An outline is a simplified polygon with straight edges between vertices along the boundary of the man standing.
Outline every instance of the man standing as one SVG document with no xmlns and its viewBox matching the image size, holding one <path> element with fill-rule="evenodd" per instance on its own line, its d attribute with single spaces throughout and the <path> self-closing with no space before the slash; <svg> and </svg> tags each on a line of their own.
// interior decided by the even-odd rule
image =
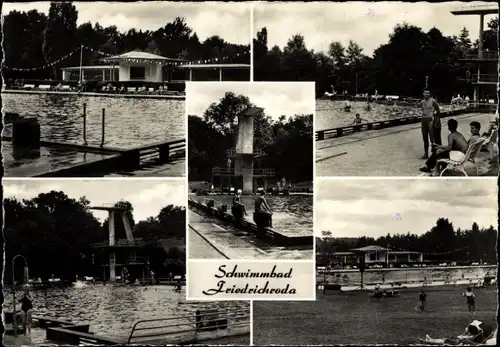
<svg viewBox="0 0 500 347">
<path fill-rule="evenodd" d="M 441 145 L 441 134 L 440 111 L 439 105 L 435 99 L 431 97 L 431 92 L 426 88 L 423 93 L 424 98 L 421 102 L 422 112 L 422 120 L 421 127 L 424 145 L 424 155 L 421 159 L 428 159 L 429 139 L 431 144 Z"/>
</svg>

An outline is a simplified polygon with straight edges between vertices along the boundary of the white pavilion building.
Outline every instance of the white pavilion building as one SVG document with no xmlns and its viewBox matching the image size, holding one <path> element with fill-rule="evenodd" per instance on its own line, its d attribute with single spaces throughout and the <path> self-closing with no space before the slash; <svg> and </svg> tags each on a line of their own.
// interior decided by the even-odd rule
<svg viewBox="0 0 500 347">
<path fill-rule="evenodd" d="M 62 76 L 65 81 L 75 80 L 79 81 L 93 79 L 98 79 L 104 81 L 133 82 L 150 82 L 155 83 L 189 81 L 197 80 L 195 71 L 206 70 L 216 71 L 216 74 L 211 74 L 220 81 L 224 80 L 223 70 L 239 70 L 243 69 L 248 71 L 248 80 L 250 80 L 250 64 L 192 64 L 185 60 L 165 57 L 145 52 L 133 51 L 124 54 L 103 58 L 100 60 L 107 65 L 68 67 L 62 68 Z M 174 75 L 179 75 L 178 71 L 183 78 L 174 78 Z"/>
</svg>

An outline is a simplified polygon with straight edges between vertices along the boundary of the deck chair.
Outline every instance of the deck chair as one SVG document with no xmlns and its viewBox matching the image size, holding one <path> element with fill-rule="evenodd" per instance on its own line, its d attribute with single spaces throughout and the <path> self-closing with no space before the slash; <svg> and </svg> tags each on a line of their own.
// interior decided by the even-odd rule
<svg viewBox="0 0 500 347">
<path fill-rule="evenodd" d="M 488 148 L 491 152 L 491 147 L 496 143 L 498 143 L 498 128 L 493 130 L 488 138 L 487 137 L 483 144 L 483 145 L 488 147 Z"/>
<path fill-rule="evenodd" d="M 456 161 L 449 159 L 439 159 L 437 162 L 438 164 L 441 163 L 447 164 L 445 168 L 440 172 L 440 176 L 443 176 L 444 172 L 450 170 L 454 170 L 462 172 L 466 177 L 468 176 L 464 168 L 464 164 L 468 162 L 475 163 L 475 158 L 484 142 L 485 142 L 485 139 L 482 139 L 470 145 L 465 154 L 464 159 L 460 161 Z M 477 174 L 477 165 L 476 167 L 476 176 Z"/>
</svg>

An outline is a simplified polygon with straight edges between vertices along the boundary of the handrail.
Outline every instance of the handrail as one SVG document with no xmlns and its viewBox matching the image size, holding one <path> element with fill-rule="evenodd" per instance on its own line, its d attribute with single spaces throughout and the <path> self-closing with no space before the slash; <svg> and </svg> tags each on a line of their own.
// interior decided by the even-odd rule
<svg viewBox="0 0 500 347">
<path fill-rule="evenodd" d="M 479 83 L 484 82 L 498 82 L 498 75 L 496 74 L 475 74 L 473 75 L 466 76 L 464 77 L 460 77 L 459 80 L 475 82 Z"/>
<path fill-rule="evenodd" d="M 140 145 L 136 147 L 131 149 L 127 149 L 126 151 L 130 151 L 145 150 L 168 145 L 172 145 L 186 142 L 186 140 L 184 137 L 183 139 L 179 139 L 166 142 L 163 141 L 149 144 L 145 145 Z"/>
<path fill-rule="evenodd" d="M 216 167 L 212 168 L 212 174 L 222 173 L 233 174 L 237 173 L 235 169 L 234 168 L 220 167 Z M 258 169 L 253 169 L 253 174 L 256 175 L 260 175 L 262 174 L 274 176 L 275 170 L 271 168 L 256 168 Z"/>
<path fill-rule="evenodd" d="M 470 54 L 466 54 L 464 58 L 461 59 L 470 60 L 475 60 L 490 59 L 494 59 L 494 60 L 498 59 L 499 55 L 499 52 L 497 51 L 488 51 L 486 52 L 482 52 L 482 55 L 478 54 L 480 53 Z"/>
<path fill-rule="evenodd" d="M 215 309 L 211 310 L 207 309 L 204 313 L 178 316 L 163 318 L 149 319 L 136 321 L 133 326 L 127 342 L 130 344 L 133 338 L 134 339 L 165 336 L 187 332 L 197 332 L 201 330 L 207 330 L 213 327 L 201 327 L 197 325 L 197 319 L 195 318 L 211 315 L 210 319 L 204 319 L 203 322 L 212 322 L 230 318 L 239 319 L 243 319 L 242 321 L 226 322 L 223 324 L 228 327 L 242 326 L 244 324 L 249 324 L 250 320 L 250 314 L 249 309 L 229 312 L 225 311 L 221 312 Z M 189 326 L 190 328 L 181 330 L 171 331 L 166 331 L 159 333 L 142 334 L 134 336 L 134 332 L 140 331 L 180 327 L 182 326 Z M 137 326 L 144 323 L 179 320 L 181 319 L 185 319 L 189 320 L 186 322 L 149 327 L 138 328 Z M 245 312 L 245 314 L 237 314 L 240 312 Z"/>
</svg>

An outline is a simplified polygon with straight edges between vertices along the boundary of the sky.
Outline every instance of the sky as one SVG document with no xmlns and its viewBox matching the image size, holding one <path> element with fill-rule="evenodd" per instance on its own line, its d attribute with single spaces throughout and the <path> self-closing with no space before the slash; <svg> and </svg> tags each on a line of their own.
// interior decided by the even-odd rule
<svg viewBox="0 0 500 347">
<path fill-rule="evenodd" d="M 315 189 L 317 196 L 315 207 L 315 224 L 316 236 L 321 236 L 321 231 L 330 231 L 333 237 L 376 237 L 392 234 L 408 232 L 419 235 L 424 234 L 432 228 L 440 217 L 448 218 L 456 228 L 470 229 L 474 221 L 481 227 L 498 226 L 497 197 L 497 185 L 495 177 L 484 179 L 417 179 L 385 180 L 379 179 L 319 180 Z"/>
<path fill-rule="evenodd" d="M 78 12 L 78 25 L 89 21 L 93 23 L 97 22 L 104 27 L 115 25 L 121 32 L 125 32 L 132 28 L 146 30 L 156 30 L 178 17 L 185 17 L 187 23 L 197 34 L 201 42 L 212 35 L 218 35 L 230 43 L 246 45 L 250 44 L 250 8 L 248 4 L 240 3 L 218 3 L 214 2 L 194 3 L 157 1 L 137 2 L 108 2 L 73 2 Z M 47 14 L 50 6 L 50 2 L 3 3 L 2 14 L 6 14 L 12 10 L 27 11 L 34 9 Z"/>
<path fill-rule="evenodd" d="M 426 32 L 435 26 L 446 36 L 459 35 L 461 29 L 467 26 L 472 42 L 479 37 L 479 16 L 456 16 L 450 13 L 451 10 L 463 7 L 467 3 L 455 2 L 434 3 L 420 2 L 413 3 L 397 2 L 355 2 L 333 3 L 308 2 L 304 3 L 295 3 L 261 3 L 255 4 L 254 19 L 254 29 L 255 33 L 266 27 L 268 32 L 268 48 L 278 45 L 282 49 L 292 36 L 299 33 L 305 37 L 306 46 L 310 49 L 327 52 L 330 42 L 339 41 L 347 47 L 349 40 L 353 40 L 364 49 L 363 54 L 371 56 L 377 47 L 388 42 L 390 34 L 396 25 L 405 22 L 422 28 Z M 490 19 L 495 15 L 487 15 L 485 19 L 485 29 Z M 487 4 L 483 2 L 471 2 L 469 6 Z"/>
<path fill-rule="evenodd" d="M 185 207 L 187 198 L 185 179 L 173 180 L 144 180 L 108 180 L 104 179 L 92 180 L 45 179 L 41 180 L 37 179 L 19 180 L 4 178 L 3 182 L 4 198 L 31 199 L 41 193 L 47 193 L 53 190 L 62 191 L 71 198 L 77 199 L 84 195 L 90 201 L 90 206 L 111 206 L 116 202 L 123 200 L 129 201 L 134 208 L 133 215 L 136 222 L 157 216 L 162 208 L 171 204 Z M 102 223 L 108 216 L 108 212 L 93 210 L 92 212 Z"/>
<path fill-rule="evenodd" d="M 314 114 L 315 106 L 315 88 L 313 82 L 232 82 L 226 83 L 222 82 L 212 83 L 198 83 L 187 83 L 186 90 L 186 107 L 188 115 L 204 116 L 203 114 L 213 102 L 217 102 L 224 96 L 226 92 L 232 92 L 238 95 L 243 95 L 248 97 L 255 106 L 263 108 L 266 114 L 276 120 L 283 115 L 290 117 L 300 114 Z"/>
</svg>

